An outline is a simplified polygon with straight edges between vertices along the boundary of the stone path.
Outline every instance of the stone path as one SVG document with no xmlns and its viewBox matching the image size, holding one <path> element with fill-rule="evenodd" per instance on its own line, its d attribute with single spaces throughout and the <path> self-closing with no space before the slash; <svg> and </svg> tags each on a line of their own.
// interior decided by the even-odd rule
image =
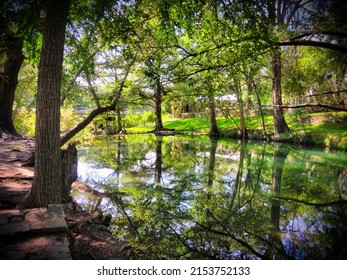
<svg viewBox="0 0 347 280">
<path fill-rule="evenodd" d="M 46 208 L 38 208 L 23 210 L 18 210 L 14 209 L 16 204 L 21 201 L 24 196 L 30 189 L 33 177 L 33 169 L 22 167 L 23 162 L 29 158 L 33 149 L 33 140 L 0 140 L 0 259 L 47 259 L 51 260 L 60 259 L 71 259 L 65 216 L 62 205 L 50 205 Z"/>
</svg>

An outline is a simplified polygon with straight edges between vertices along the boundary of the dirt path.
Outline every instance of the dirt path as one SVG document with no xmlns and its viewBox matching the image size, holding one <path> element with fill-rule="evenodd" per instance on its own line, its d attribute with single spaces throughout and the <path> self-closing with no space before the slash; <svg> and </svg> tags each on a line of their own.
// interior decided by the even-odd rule
<svg viewBox="0 0 347 280">
<path fill-rule="evenodd" d="M 5 209 L 14 208 L 17 203 L 21 201 L 24 196 L 30 189 L 32 182 L 34 173 L 32 168 L 22 166 L 24 162 L 28 160 L 34 150 L 34 143 L 33 139 L 23 139 L 19 140 L 0 140 L 0 209 Z"/>
</svg>

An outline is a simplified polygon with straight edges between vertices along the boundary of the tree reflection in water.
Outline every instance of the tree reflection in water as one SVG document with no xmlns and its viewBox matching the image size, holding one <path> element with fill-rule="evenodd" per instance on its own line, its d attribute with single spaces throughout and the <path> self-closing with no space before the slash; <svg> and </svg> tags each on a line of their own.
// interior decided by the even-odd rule
<svg viewBox="0 0 347 280">
<path fill-rule="evenodd" d="M 329 153 L 318 150 L 305 150 L 281 144 L 249 143 L 233 141 L 210 141 L 205 138 L 142 135 L 96 139 L 93 146 L 80 155 L 80 178 L 103 194 L 103 203 L 98 203 L 104 211 L 111 211 L 114 218 L 111 229 L 114 235 L 145 252 L 153 259 L 167 258 L 172 259 L 345 259 L 347 255 L 346 204 L 342 177 L 347 167 L 347 155 L 343 153 Z M 109 172 L 108 176 L 100 176 L 106 168 Z"/>
</svg>

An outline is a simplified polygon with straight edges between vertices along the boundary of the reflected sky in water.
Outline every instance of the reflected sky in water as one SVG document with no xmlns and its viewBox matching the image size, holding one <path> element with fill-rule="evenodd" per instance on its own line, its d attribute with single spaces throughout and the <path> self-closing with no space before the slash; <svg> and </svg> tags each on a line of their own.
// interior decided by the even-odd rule
<svg viewBox="0 0 347 280">
<path fill-rule="evenodd" d="M 281 144 L 272 144 L 256 142 L 243 143 L 236 141 L 211 141 L 207 138 L 181 137 L 165 137 L 150 135 L 131 135 L 124 137 L 102 137 L 95 140 L 92 147 L 79 151 L 79 180 L 89 185 L 92 189 L 72 191 L 76 200 L 90 210 L 97 208 L 110 213 L 114 218 L 111 228 L 114 235 L 135 247 L 143 250 L 153 259 L 167 258 L 172 259 L 347 259 L 347 216 L 346 212 L 347 186 L 347 154 L 340 152 L 331 152 L 315 149 L 310 150 Z"/>
</svg>

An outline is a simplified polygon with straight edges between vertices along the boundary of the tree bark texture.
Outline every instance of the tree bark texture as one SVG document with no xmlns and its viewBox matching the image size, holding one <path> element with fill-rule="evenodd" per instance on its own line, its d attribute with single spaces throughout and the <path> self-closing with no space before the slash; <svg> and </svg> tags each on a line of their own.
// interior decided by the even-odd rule
<svg viewBox="0 0 347 280">
<path fill-rule="evenodd" d="M 65 31 L 69 7 L 69 0 L 53 0 L 47 2 L 46 16 L 43 35 L 43 42 L 38 77 L 38 88 L 36 109 L 35 154 L 35 172 L 30 198 L 30 206 L 35 207 L 44 207 L 50 204 L 61 203 L 62 199 L 62 174 L 60 142 L 60 95 L 62 67 L 65 37 Z"/>
<path fill-rule="evenodd" d="M 284 116 L 284 112 L 282 106 L 281 82 L 281 54 L 280 50 L 276 50 L 272 62 L 273 77 L 272 86 L 272 99 L 274 107 L 273 106 L 274 126 L 274 133 L 275 137 L 285 132 L 291 131 L 290 130 L 285 120 Z"/>
<path fill-rule="evenodd" d="M 13 121 L 13 107 L 16 87 L 18 83 L 18 76 L 20 69 L 25 57 L 22 52 L 23 41 L 19 38 L 15 38 L 11 36 L 7 36 L 6 41 L 6 55 L 4 62 L 0 71 L 0 139 L 4 133 L 13 137 L 18 138 L 20 137 L 14 126 Z"/>
</svg>

